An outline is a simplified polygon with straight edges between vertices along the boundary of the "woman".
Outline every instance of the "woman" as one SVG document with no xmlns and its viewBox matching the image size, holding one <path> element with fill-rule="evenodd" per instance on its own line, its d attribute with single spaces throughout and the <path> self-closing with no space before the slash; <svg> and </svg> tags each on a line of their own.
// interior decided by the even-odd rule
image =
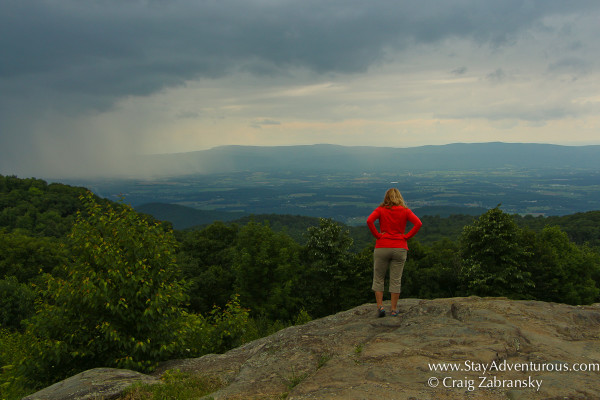
<svg viewBox="0 0 600 400">
<path fill-rule="evenodd" d="M 398 316 L 397 304 L 401 288 L 401 278 L 408 251 L 407 240 L 414 236 L 422 226 L 420 219 L 407 207 L 401 194 L 396 188 L 390 188 L 386 193 L 383 202 L 372 213 L 367 220 L 367 224 L 373 236 L 377 239 L 374 251 L 374 272 L 372 289 L 375 293 L 379 317 L 385 317 L 385 311 L 382 304 L 383 300 L 384 281 L 387 270 L 390 269 L 390 279 L 389 290 L 391 294 L 391 316 Z M 411 222 L 415 226 L 406 234 L 404 233 L 407 221 Z M 376 229 L 374 222 L 379 219 L 381 233 Z"/>
</svg>

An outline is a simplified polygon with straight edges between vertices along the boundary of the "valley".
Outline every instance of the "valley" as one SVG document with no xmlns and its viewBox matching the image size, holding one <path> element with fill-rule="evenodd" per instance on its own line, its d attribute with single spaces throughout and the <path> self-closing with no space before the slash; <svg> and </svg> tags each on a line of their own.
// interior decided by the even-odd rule
<svg viewBox="0 0 600 400">
<path fill-rule="evenodd" d="M 148 180 L 111 180 L 80 182 L 101 196 L 115 201 L 121 197 L 138 209 L 149 203 L 161 203 L 177 205 L 208 213 L 208 219 L 228 220 L 251 214 L 284 214 L 331 218 L 349 225 L 363 224 L 366 217 L 380 202 L 385 191 L 390 187 L 399 187 L 409 207 L 421 215 L 437 215 L 466 214 L 477 215 L 500 204 L 505 212 L 524 215 L 563 215 L 600 209 L 600 173 L 592 170 L 575 170 L 568 168 L 542 169 L 503 168 L 499 169 L 405 172 L 401 173 L 381 172 L 348 173 L 340 172 L 275 172 L 247 171 L 216 174 L 194 175 Z"/>
</svg>

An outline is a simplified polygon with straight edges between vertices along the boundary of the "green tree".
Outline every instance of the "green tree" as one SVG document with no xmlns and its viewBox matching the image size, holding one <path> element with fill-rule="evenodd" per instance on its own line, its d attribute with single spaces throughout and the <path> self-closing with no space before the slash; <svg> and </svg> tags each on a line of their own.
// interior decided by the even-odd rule
<svg viewBox="0 0 600 400">
<path fill-rule="evenodd" d="M 233 269 L 233 261 L 234 249 L 239 229 L 237 225 L 227 225 L 221 222 L 216 222 L 201 230 L 178 232 L 179 240 L 181 244 L 179 248 L 178 262 L 181 266 L 184 278 L 190 283 L 190 309 L 199 313 L 209 313 L 216 306 L 222 308 L 229 302 L 234 292 L 235 275 Z"/>
<path fill-rule="evenodd" d="M 0 279 L 0 328 L 21 329 L 21 321 L 32 315 L 35 311 L 34 306 L 35 292 L 28 286 L 18 282 L 17 277 L 11 276 L 4 279 Z"/>
<path fill-rule="evenodd" d="M 341 310 L 350 308 L 370 302 L 374 302 L 374 293 L 371 289 L 372 285 L 373 271 L 373 257 L 374 245 L 372 244 L 365 247 L 360 251 L 351 255 L 348 267 L 346 271 L 348 278 L 345 285 L 342 288 L 341 296 L 343 300 L 340 305 Z"/>
<path fill-rule="evenodd" d="M 303 261 L 304 267 L 300 276 L 299 289 L 303 299 L 304 307 L 311 316 L 318 317 L 331 314 L 341 310 L 348 305 L 348 291 L 355 283 L 364 281 L 356 278 L 363 271 L 351 263 L 353 257 L 349 250 L 353 242 L 348 231 L 339 224 L 330 219 L 321 218 L 318 227 L 310 227 L 307 231 L 307 242 L 303 249 Z M 364 263 L 360 264 L 364 267 Z"/>
<path fill-rule="evenodd" d="M 298 300 L 294 293 L 296 274 L 299 263 L 299 246 L 286 234 L 273 232 L 268 225 L 251 222 L 240 229 L 234 251 L 233 265 L 236 277 L 235 282 L 235 290 L 240 296 L 240 301 L 243 306 L 249 308 L 253 316 L 263 315 L 272 320 L 279 320 L 288 321 L 297 315 Z"/>
<path fill-rule="evenodd" d="M 429 246 L 424 246 L 414 239 L 411 243 L 407 261 L 405 267 L 403 281 L 403 292 L 405 297 L 428 298 L 453 297 L 457 295 L 459 287 L 460 259 L 458 245 L 454 242 L 448 239 L 444 239 L 433 243 Z"/>
<path fill-rule="evenodd" d="M 146 371 L 152 368 L 157 361 L 167 359 L 180 345 L 180 333 L 173 330 L 182 312 L 182 305 L 185 300 L 185 285 L 180 279 L 180 271 L 175 262 L 175 239 L 171 231 L 165 231 L 160 224 L 150 223 L 141 217 L 129 206 L 100 206 L 89 192 L 82 200 L 86 213 L 79 213 L 69 238 L 73 260 L 66 268 L 66 280 L 49 276 L 43 294 L 45 302 L 29 325 L 29 332 L 39 339 L 39 344 L 32 349 L 32 354 L 24 364 L 27 377 L 46 383 L 63 378 L 79 371 L 98 366 L 126 368 Z"/>
<path fill-rule="evenodd" d="M 585 245 L 579 246 L 570 241 L 566 233 L 556 226 L 546 226 L 535 239 L 535 256 L 531 262 L 535 288 L 533 292 L 536 298 L 545 301 L 563 302 L 570 304 L 589 304 L 600 300 L 600 283 L 596 280 L 600 273 L 600 256 Z"/>
<path fill-rule="evenodd" d="M 468 294 L 484 296 L 505 296 L 513 298 L 526 298 L 532 296 L 528 293 L 534 285 L 530 272 L 526 269 L 532 255 L 531 250 L 524 239 L 522 230 L 518 227 L 511 216 L 502 212 L 499 206 L 488 211 L 472 224 L 464 227 L 460 242 L 462 264 L 460 276 L 462 285 Z"/>
<path fill-rule="evenodd" d="M 34 281 L 41 273 L 52 273 L 59 266 L 65 262 L 67 257 L 65 250 L 57 239 L 41 237 L 33 237 L 18 231 L 7 233 L 0 230 L 0 278 L 7 276 L 12 276 L 16 277 L 18 281 L 23 283 Z"/>
<path fill-rule="evenodd" d="M 84 188 L 77 188 L 66 185 L 53 183 L 48 185 L 45 181 L 33 178 L 27 179 L 21 179 L 9 176 L 5 177 L 0 174 L 0 227 L 4 227 L 9 232 L 15 229 L 20 229 L 30 236 L 41 236 L 64 237 L 70 230 L 74 220 L 74 213 L 82 207 L 78 196 L 86 192 Z"/>
</svg>

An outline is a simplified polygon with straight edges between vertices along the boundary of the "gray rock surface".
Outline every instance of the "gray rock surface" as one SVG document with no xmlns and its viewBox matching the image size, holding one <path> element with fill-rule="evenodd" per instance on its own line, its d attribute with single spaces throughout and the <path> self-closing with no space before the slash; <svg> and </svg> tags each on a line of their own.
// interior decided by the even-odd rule
<svg viewBox="0 0 600 400">
<path fill-rule="evenodd" d="M 442 399 L 600 399 L 600 304 L 578 306 L 532 301 L 514 301 L 503 298 L 468 297 L 429 300 L 405 299 L 399 302 L 401 316 L 395 317 L 375 318 L 375 304 L 368 304 L 298 326 L 291 327 L 220 355 L 211 354 L 200 358 L 166 361 L 150 377 L 128 371 L 114 373 L 104 369 L 87 371 L 34 394 L 26 399 L 108 399 L 132 381 L 120 379 L 118 374 L 132 374 L 126 379 L 156 381 L 166 370 L 177 369 L 194 374 L 217 377 L 224 382 L 224 387 L 210 395 L 215 399 L 411 399 L 415 400 Z M 432 364 L 448 366 L 452 363 L 460 369 L 454 371 L 434 371 Z"/>
<path fill-rule="evenodd" d="M 161 381 L 157 378 L 133 371 L 127 370 L 107 368 L 95 368 L 81 373 L 64 380 L 26 397 L 22 400 L 74 400 L 78 399 L 87 400 L 105 400 L 118 398 L 126 388 L 137 382 L 153 384 Z"/>
<path fill-rule="evenodd" d="M 600 305 L 578 306 L 531 301 L 513 301 L 502 298 L 469 297 L 430 300 L 404 299 L 399 302 L 401 316 L 395 317 L 375 318 L 375 305 L 368 304 L 302 325 L 288 328 L 220 355 L 208 355 L 197 359 L 175 360 L 163 364 L 156 374 L 172 369 L 220 377 L 227 385 L 211 395 L 214 399 L 522 399 L 600 399 Z M 461 370 L 451 372 L 433 371 L 429 365 L 434 363 L 455 363 Z M 560 368 L 580 368 L 594 371 L 555 371 Z"/>
</svg>

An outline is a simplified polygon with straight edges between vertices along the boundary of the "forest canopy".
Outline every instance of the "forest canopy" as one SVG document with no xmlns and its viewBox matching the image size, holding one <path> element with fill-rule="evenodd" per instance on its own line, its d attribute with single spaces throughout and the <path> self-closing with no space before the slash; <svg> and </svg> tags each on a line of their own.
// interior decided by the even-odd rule
<svg viewBox="0 0 600 400">
<path fill-rule="evenodd" d="M 271 215 L 230 222 L 216 222 L 194 230 L 174 231 L 170 224 L 139 213 L 126 203 L 104 200 L 84 189 L 39 180 L 0 176 L 0 398 L 17 398 L 89 367 L 111 366 L 150 371 L 158 362 L 174 357 L 195 357 L 211 352 L 221 352 L 292 324 L 301 323 L 373 301 L 371 289 L 373 240 L 366 227 L 348 227 L 333 220 Z M 422 216 L 423 230 L 409 242 L 410 252 L 403 276 L 402 297 L 428 298 L 479 295 L 580 304 L 600 302 L 599 211 L 561 217 L 535 218 L 505 214 L 498 206 L 477 217 L 456 215 L 446 218 Z"/>
</svg>

